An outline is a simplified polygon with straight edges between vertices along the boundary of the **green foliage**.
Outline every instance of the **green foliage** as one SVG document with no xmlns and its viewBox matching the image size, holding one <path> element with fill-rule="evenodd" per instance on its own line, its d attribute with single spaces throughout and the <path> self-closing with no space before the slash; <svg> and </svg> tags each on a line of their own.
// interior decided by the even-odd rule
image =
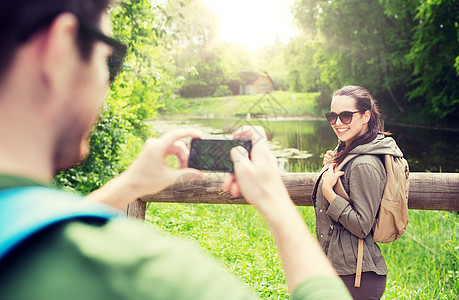
<svg viewBox="0 0 459 300">
<path fill-rule="evenodd" d="M 165 32 L 156 16 L 160 12 L 149 2 L 151 1 L 124 1 L 112 10 L 113 28 L 114 36 L 126 42 L 129 47 L 129 52 L 124 65 L 125 71 L 111 88 L 112 92 L 110 102 L 116 102 L 120 108 L 127 109 L 131 115 L 130 120 L 134 123 L 154 117 L 156 109 L 160 106 L 158 101 L 161 94 L 160 85 L 168 86 L 171 79 L 161 69 L 161 48 L 167 46 L 167 40 L 162 39 Z"/>
<path fill-rule="evenodd" d="M 213 97 L 221 97 L 225 96 L 232 95 L 232 93 L 228 86 L 226 85 L 220 85 L 214 93 Z"/>
<path fill-rule="evenodd" d="M 221 58 L 217 51 L 203 53 L 201 56 L 202 60 L 198 62 L 195 68 L 196 72 L 185 79 L 180 91 L 180 95 L 187 98 L 192 97 L 205 97 L 214 95 L 225 79 Z"/>
<path fill-rule="evenodd" d="M 314 51 L 308 50 L 303 52 L 304 60 L 314 60 L 304 64 L 309 73 L 319 73 L 316 77 L 321 81 L 320 85 L 332 90 L 337 89 L 346 84 L 357 84 L 365 86 L 378 95 L 383 95 L 387 91 L 391 91 L 390 97 L 381 98 L 383 103 L 389 104 L 389 99 L 397 105 L 400 111 L 404 112 L 404 106 L 397 91 L 398 87 L 393 84 L 392 73 L 401 78 L 409 71 L 404 69 L 403 65 L 388 60 L 393 53 L 402 57 L 407 53 L 407 49 L 403 47 L 403 43 L 397 43 L 396 39 L 404 39 L 397 33 L 399 29 L 397 25 L 390 17 L 386 15 L 383 8 L 377 0 L 360 2 L 350 1 L 335 1 L 331 2 L 315 1 L 303 1 L 297 5 L 297 16 L 304 28 L 313 27 L 306 32 L 313 32 Z M 306 16 L 300 16 L 298 12 L 305 12 Z M 303 23 L 307 20 L 313 22 L 309 24 Z"/>
<path fill-rule="evenodd" d="M 306 92 L 319 91 L 320 79 L 319 68 L 314 59 L 315 54 L 318 46 L 316 42 L 308 41 L 302 38 L 299 38 L 289 43 L 285 50 L 285 56 L 287 61 L 288 73 L 287 81 L 291 91 L 300 92 Z"/>
<path fill-rule="evenodd" d="M 457 118 L 459 111 L 459 72 L 456 65 L 456 61 L 459 57 L 458 51 L 459 47 L 459 28 L 457 16 L 459 15 L 459 5 L 454 1 L 427 1 L 420 4 L 417 8 L 417 12 L 415 19 L 418 23 L 415 29 L 411 51 L 407 56 L 409 62 L 413 63 L 414 69 L 412 82 L 415 88 L 408 93 L 409 99 L 427 99 L 425 109 L 432 114 L 438 119 L 450 119 Z"/>
<path fill-rule="evenodd" d="M 253 70 L 257 69 L 254 55 L 250 52 L 242 45 L 238 43 L 223 43 L 219 49 L 222 54 L 222 62 L 225 69 L 227 73 L 227 81 L 238 78 L 238 74 L 242 71 L 247 70 Z M 262 69 L 264 67 L 258 67 Z"/>
<path fill-rule="evenodd" d="M 63 187 L 77 191 L 83 194 L 87 194 L 100 187 L 121 171 L 123 166 L 121 154 L 122 147 L 126 141 L 130 127 L 130 123 L 118 116 L 114 115 L 113 111 L 107 106 L 102 112 L 100 121 L 94 129 L 90 141 L 91 149 L 88 157 L 81 165 L 74 168 L 58 174 L 55 178 L 55 183 Z"/>
<path fill-rule="evenodd" d="M 175 77 L 164 71 L 168 66 L 163 58 L 169 40 L 165 38 L 164 24 L 168 19 L 164 19 L 159 8 L 151 5 L 151 1 L 143 0 L 141 1 L 123 1 L 112 9 L 111 13 L 113 21 L 113 35 L 127 44 L 129 49 L 124 66 L 124 70 L 110 87 L 109 98 L 105 107 L 101 114 L 99 123 L 95 126 L 90 141 L 91 147 L 89 155 L 83 164 L 72 169 L 58 174 L 55 181 L 58 185 L 86 194 L 98 188 L 125 169 L 133 159 L 144 139 L 151 135 L 151 130 L 143 122 L 155 116 L 156 112 L 161 106 L 160 97 L 171 94 L 170 89 L 177 84 Z"/>
<path fill-rule="evenodd" d="M 455 0 L 422 1 L 418 0 L 379 0 L 359 1 L 349 0 L 337 1 L 301 0 L 295 4 L 295 17 L 306 35 L 291 42 L 287 48 L 289 73 L 288 82 L 293 91 L 304 91 L 308 89 L 308 85 L 317 86 L 323 97 L 330 97 L 324 90 L 335 90 L 346 84 L 355 84 L 365 86 L 375 95 L 386 112 L 390 114 L 408 114 L 410 110 L 417 114 L 422 114 L 432 121 L 453 121 L 458 112 L 459 102 L 458 68 L 459 30 L 457 19 L 459 8 Z M 318 73 L 316 77 L 311 76 Z"/>
<path fill-rule="evenodd" d="M 281 90 L 285 91 L 289 88 L 287 83 L 288 69 L 287 65 L 289 62 L 285 54 L 285 46 L 278 41 L 276 41 L 273 45 L 269 45 L 265 46 L 257 52 L 255 57 L 257 69 L 261 71 L 267 72 L 272 79 L 274 86 L 274 90 Z M 240 69 L 249 69 L 246 65 L 245 67 Z M 252 70 L 256 68 L 252 68 Z"/>
<path fill-rule="evenodd" d="M 223 47 L 217 44 L 215 40 L 218 24 L 216 17 L 209 9 L 199 1 L 194 1 L 185 6 L 178 8 L 175 0 L 169 1 L 165 10 L 169 14 L 179 14 L 180 18 L 173 19 L 168 26 L 168 30 L 176 34 L 176 38 L 169 48 L 169 54 L 174 60 L 175 68 L 172 73 L 175 78 L 180 78 L 180 82 L 174 91 L 178 91 L 182 97 L 200 97 L 213 96 L 216 91 L 226 80 L 226 73 L 222 58 L 223 56 Z"/>
</svg>

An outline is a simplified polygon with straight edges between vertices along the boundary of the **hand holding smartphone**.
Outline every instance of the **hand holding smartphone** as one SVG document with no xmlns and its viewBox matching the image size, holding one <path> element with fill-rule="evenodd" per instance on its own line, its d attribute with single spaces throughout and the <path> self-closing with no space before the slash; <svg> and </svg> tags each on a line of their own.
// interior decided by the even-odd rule
<svg viewBox="0 0 459 300">
<path fill-rule="evenodd" d="M 232 148 L 239 146 L 243 147 L 249 152 L 249 158 L 252 146 L 252 141 L 249 139 L 231 139 L 227 138 L 203 139 L 195 138 L 191 140 L 190 149 L 190 154 L 188 163 L 188 167 L 203 170 L 234 173 L 234 167 L 230 157 L 230 152 Z"/>
</svg>

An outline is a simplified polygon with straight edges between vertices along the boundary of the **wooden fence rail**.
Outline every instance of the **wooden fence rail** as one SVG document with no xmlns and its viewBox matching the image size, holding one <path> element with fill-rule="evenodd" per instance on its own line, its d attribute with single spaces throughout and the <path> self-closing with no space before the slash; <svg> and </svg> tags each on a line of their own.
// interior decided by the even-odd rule
<svg viewBox="0 0 459 300">
<path fill-rule="evenodd" d="M 146 195 L 129 205 L 127 212 L 129 216 L 145 219 L 145 202 L 192 203 L 227 204 L 247 204 L 243 197 L 232 198 L 229 193 L 223 191 L 221 186 L 226 175 L 221 173 L 210 173 L 205 175 L 207 179 L 184 183 L 179 182 L 157 194 L 151 195 Z M 459 211 L 459 173 L 410 173 L 410 178 L 409 209 Z M 281 175 L 283 180 L 294 203 L 300 206 L 312 206 L 311 196 L 318 173 L 286 173 Z"/>
</svg>

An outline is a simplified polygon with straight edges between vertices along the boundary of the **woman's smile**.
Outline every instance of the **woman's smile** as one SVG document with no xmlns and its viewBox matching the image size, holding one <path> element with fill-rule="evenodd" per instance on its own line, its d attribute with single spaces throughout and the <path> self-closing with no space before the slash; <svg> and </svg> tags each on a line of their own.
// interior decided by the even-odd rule
<svg viewBox="0 0 459 300">
<path fill-rule="evenodd" d="M 339 128 L 335 128 L 335 131 L 338 136 L 342 136 L 347 133 L 350 129 L 349 127 L 341 127 Z"/>
</svg>

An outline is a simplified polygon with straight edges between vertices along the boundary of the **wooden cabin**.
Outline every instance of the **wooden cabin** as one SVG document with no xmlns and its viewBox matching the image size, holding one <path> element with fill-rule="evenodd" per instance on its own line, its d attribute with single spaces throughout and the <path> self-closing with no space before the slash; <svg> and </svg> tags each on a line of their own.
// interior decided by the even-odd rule
<svg viewBox="0 0 459 300">
<path fill-rule="evenodd" d="M 273 81 L 266 71 L 261 73 L 253 73 L 254 75 L 252 80 L 246 83 L 241 83 L 239 86 L 239 94 L 244 95 L 264 94 L 273 92 L 273 85 L 274 87 Z"/>
</svg>

